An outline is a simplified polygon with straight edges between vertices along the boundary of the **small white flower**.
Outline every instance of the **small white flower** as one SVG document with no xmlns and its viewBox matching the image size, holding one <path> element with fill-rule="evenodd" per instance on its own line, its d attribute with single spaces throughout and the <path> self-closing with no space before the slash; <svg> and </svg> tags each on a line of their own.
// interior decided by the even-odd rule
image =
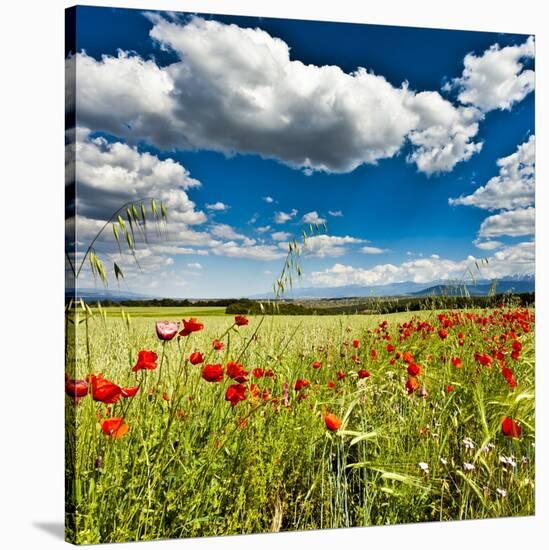
<svg viewBox="0 0 549 550">
<path fill-rule="evenodd" d="M 428 473 L 429 471 L 429 467 L 427 463 L 423 462 L 419 462 L 419 464 L 418 464 L 420 468 L 423 472 Z"/>
<path fill-rule="evenodd" d="M 498 458 L 499 458 L 500 463 L 511 466 L 512 467 L 516 467 L 516 463 L 513 456 L 508 457 L 500 455 Z"/>
<path fill-rule="evenodd" d="M 469 438 L 467 437 L 463 439 L 463 443 L 467 449 L 469 449 L 473 450 L 475 447 L 473 441 Z"/>
<path fill-rule="evenodd" d="M 448 463 L 448 462 L 445 458 L 441 457 L 440 458 L 440 462 L 444 465 L 446 466 Z"/>
<path fill-rule="evenodd" d="M 528 464 L 530 461 L 529 457 L 525 456 L 522 456 L 521 460 L 522 464 Z"/>
<path fill-rule="evenodd" d="M 495 445 L 493 443 L 489 443 L 485 445 L 480 449 L 485 453 L 487 453 L 491 450 L 495 448 Z"/>
<path fill-rule="evenodd" d="M 501 488 L 497 488 L 496 491 L 496 492 L 500 497 L 505 498 L 507 496 L 507 492 L 506 490 Z"/>
<path fill-rule="evenodd" d="M 465 462 L 463 465 L 464 470 L 467 471 L 471 471 L 475 470 L 475 466 L 471 463 Z"/>
</svg>

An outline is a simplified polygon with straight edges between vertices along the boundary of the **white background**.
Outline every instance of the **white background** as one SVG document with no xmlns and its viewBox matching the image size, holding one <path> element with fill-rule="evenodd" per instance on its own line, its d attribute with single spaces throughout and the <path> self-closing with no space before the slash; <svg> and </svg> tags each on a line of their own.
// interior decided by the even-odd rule
<svg viewBox="0 0 549 550">
<path fill-rule="evenodd" d="M 60 548 L 67 545 L 62 540 L 63 504 L 63 261 L 64 119 L 63 8 L 72 4 L 63 0 L 6 0 L 1 7 L 0 122 L 0 221 L 2 225 L 0 255 L 0 314 L 1 332 L 0 367 L 0 544 L 4 548 Z M 159 0 L 122 1 L 90 2 L 99 5 L 265 16 L 536 34 L 537 112 L 537 380 L 537 517 L 323 531 L 303 533 L 141 543 L 144 548 L 172 548 L 183 545 L 192 549 L 238 549 L 296 547 L 311 543 L 320 548 L 371 546 L 418 548 L 489 548 L 540 547 L 543 530 L 549 525 L 548 498 L 548 404 L 549 400 L 547 298 L 547 216 L 547 156 L 548 52 L 549 30 L 543 0 L 501 1 L 451 1 L 401 0 L 310 2 L 291 0 L 210 0 L 181 1 Z M 117 545 L 120 550 L 137 546 Z"/>
</svg>

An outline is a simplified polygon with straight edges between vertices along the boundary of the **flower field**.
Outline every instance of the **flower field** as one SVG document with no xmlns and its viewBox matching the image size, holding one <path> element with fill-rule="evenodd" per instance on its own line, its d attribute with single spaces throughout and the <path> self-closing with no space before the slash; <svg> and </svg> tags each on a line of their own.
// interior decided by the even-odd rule
<svg viewBox="0 0 549 550">
<path fill-rule="evenodd" d="M 503 306 L 493 309 L 405 313 L 382 316 L 243 316 L 175 314 L 137 317 L 81 308 L 71 314 L 71 326 L 77 329 L 76 349 L 67 349 L 68 364 L 75 367 L 65 375 L 67 439 L 67 539 L 79 544 L 434 521 L 527 515 L 534 514 L 535 421 L 534 416 L 534 310 Z"/>
</svg>

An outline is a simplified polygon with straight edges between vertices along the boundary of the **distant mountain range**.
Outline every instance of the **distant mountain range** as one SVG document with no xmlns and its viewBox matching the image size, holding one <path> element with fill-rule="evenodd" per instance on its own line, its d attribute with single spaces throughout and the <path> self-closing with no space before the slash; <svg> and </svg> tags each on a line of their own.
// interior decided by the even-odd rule
<svg viewBox="0 0 549 550">
<path fill-rule="evenodd" d="M 288 299 L 324 299 L 403 296 L 462 295 L 463 285 L 452 284 L 447 281 L 434 281 L 426 283 L 418 283 L 409 281 L 382 285 L 363 286 L 359 285 L 349 285 L 334 287 L 315 287 L 290 289 L 284 296 Z M 115 301 L 160 299 L 162 296 L 154 296 L 122 290 L 79 288 L 76 296 L 90 302 L 101 300 L 107 300 Z M 516 293 L 535 292 L 535 276 L 522 274 L 497 279 L 495 292 L 500 293 L 511 292 Z M 478 280 L 475 284 L 467 283 L 467 288 L 471 296 L 483 296 L 488 294 L 492 285 L 492 280 Z M 264 293 L 248 296 L 246 298 L 255 299 L 273 299 L 273 293 Z M 67 289 L 67 295 L 72 295 L 75 289 Z M 232 298 L 240 298 L 236 296 Z"/>
<path fill-rule="evenodd" d="M 445 295 L 462 295 L 463 285 L 459 285 L 445 281 L 434 281 L 426 283 L 418 283 L 409 281 L 406 282 L 367 286 L 355 285 L 349 285 L 334 287 L 325 287 L 293 288 L 286 293 L 286 298 L 301 299 L 309 299 L 365 297 L 414 296 Z M 512 292 L 516 293 L 535 292 L 535 277 L 531 275 L 516 275 L 496 280 L 496 293 Z M 471 296 L 482 296 L 488 294 L 492 285 L 492 280 L 478 280 L 475 284 L 467 283 L 467 288 Z M 272 293 L 257 294 L 249 297 L 255 299 L 265 299 L 274 297 Z"/>
</svg>

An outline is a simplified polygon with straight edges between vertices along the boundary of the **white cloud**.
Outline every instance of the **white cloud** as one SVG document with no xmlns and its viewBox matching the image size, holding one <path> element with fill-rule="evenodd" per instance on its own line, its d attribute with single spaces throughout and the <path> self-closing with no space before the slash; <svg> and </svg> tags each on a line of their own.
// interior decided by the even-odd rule
<svg viewBox="0 0 549 550">
<path fill-rule="evenodd" d="M 533 59 L 535 54 L 534 38 L 530 36 L 523 44 L 500 48 L 499 44 L 494 44 L 480 56 L 470 53 L 464 58 L 464 69 L 461 77 L 455 79 L 445 89 L 456 87 L 459 91 L 458 99 L 461 103 L 474 106 L 485 112 L 497 109 L 510 109 L 514 103 L 521 101 L 535 88 L 535 74 L 533 70 L 525 70 L 522 61 L 526 59 Z"/>
<path fill-rule="evenodd" d="M 462 280 L 464 271 L 470 267 L 478 278 L 498 278 L 519 273 L 524 274 L 534 273 L 534 242 L 524 242 L 516 245 L 507 247 L 488 258 L 488 265 L 482 265 L 479 273 L 474 266 L 474 262 L 479 259 L 472 256 L 460 261 L 438 258 L 424 258 L 407 261 L 398 265 L 390 264 L 380 264 L 370 268 L 356 268 L 352 266 L 338 263 L 323 271 L 313 272 L 309 278 L 312 285 L 334 287 L 348 285 L 378 285 L 410 281 L 420 283 L 427 283 L 440 280 Z M 470 282 L 469 279 L 462 282 Z"/>
<path fill-rule="evenodd" d="M 514 153 L 497 161 L 499 168 L 499 174 L 491 178 L 485 186 L 479 187 L 473 194 L 466 196 L 462 196 L 456 199 L 449 199 L 449 205 L 470 205 L 489 210 L 502 209 L 507 210 L 534 205 L 535 193 L 535 136 L 531 135 L 527 141 L 519 145 Z"/>
<path fill-rule="evenodd" d="M 209 210 L 214 211 L 225 211 L 229 209 L 229 206 L 219 201 L 212 204 L 206 204 L 206 208 Z"/>
<path fill-rule="evenodd" d="M 259 233 L 265 233 L 271 230 L 271 226 L 269 225 L 265 226 L 261 226 L 256 228 L 256 231 Z"/>
<path fill-rule="evenodd" d="M 188 263 L 187 266 L 188 267 L 192 269 L 200 270 L 203 268 L 202 264 L 198 263 L 199 262 L 196 262 L 192 263 Z"/>
<path fill-rule="evenodd" d="M 149 35 L 162 46 L 177 55 L 177 61 L 165 67 L 122 51 L 117 57 L 103 56 L 99 61 L 83 52 L 77 55 L 77 85 L 79 120 L 84 124 L 136 141 L 145 140 L 161 148 L 206 149 L 231 154 L 235 152 L 258 154 L 306 171 L 348 172 L 363 164 L 372 164 L 397 154 L 408 138 L 414 149 L 408 159 L 428 174 L 451 170 L 456 163 L 467 159 L 481 147 L 472 141 L 478 130 L 479 112 L 469 107 L 455 107 L 436 91 L 417 93 L 409 89 L 406 83 L 396 88 L 382 76 L 361 68 L 349 74 L 336 66 L 317 66 L 290 59 L 290 45 L 260 29 L 242 28 L 196 17 L 181 24 L 150 15 L 154 25 Z"/>
<path fill-rule="evenodd" d="M 535 227 L 535 207 L 529 207 L 529 208 L 506 211 L 486 218 L 482 223 L 479 230 L 479 237 L 490 238 L 504 235 L 511 236 L 516 236 L 533 235 Z"/>
<path fill-rule="evenodd" d="M 272 239 L 276 241 L 285 241 L 289 239 L 292 235 L 291 233 L 287 232 L 279 231 L 281 232 L 273 232 L 271 235 Z"/>
<path fill-rule="evenodd" d="M 321 258 L 326 257 L 338 257 L 344 255 L 347 251 L 349 245 L 364 243 L 364 240 L 349 236 L 344 236 L 316 235 L 308 238 L 304 247 L 304 251 L 307 255 Z"/>
<path fill-rule="evenodd" d="M 481 241 L 477 239 L 477 240 L 473 241 L 473 244 L 478 248 L 482 250 L 493 250 L 499 248 L 503 245 L 503 243 L 499 241 L 491 240 Z"/>
<path fill-rule="evenodd" d="M 278 224 L 282 224 L 287 222 L 294 218 L 297 214 L 298 211 L 296 209 L 292 209 L 290 213 L 282 212 L 275 212 L 274 221 Z"/>
<path fill-rule="evenodd" d="M 274 200 L 271 196 L 266 196 L 262 198 L 266 203 L 271 204 L 275 201 Z"/>
<path fill-rule="evenodd" d="M 286 252 L 281 251 L 279 247 L 274 245 L 249 245 L 232 241 L 228 241 L 212 249 L 214 255 L 231 257 L 267 261 L 280 259 L 286 256 Z"/>
<path fill-rule="evenodd" d="M 389 250 L 371 246 L 365 246 L 360 249 L 360 251 L 364 254 L 372 254 L 376 255 L 377 254 L 381 254 L 386 252 Z"/>
<path fill-rule="evenodd" d="M 244 235 L 236 232 L 232 227 L 226 224 L 216 223 L 218 224 L 212 224 L 210 230 L 212 235 L 219 238 L 232 240 L 236 240 L 243 241 L 246 245 L 250 246 L 255 244 L 255 240 L 251 239 Z"/>
<path fill-rule="evenodd" d="M 342 217 L 343 215 L 342 211 L 341 210 L 337 210 L 335 211 L 329 210 L 329 215 L 333 217 Z"/>
<path fill-rule="evenodd" d="M 302 223 L 307 224 L 322 224 L 326 222 L 325 218 L 320 217 L 317 211 L 313 211 L 306 213 L 302 218 Z"/>
</svg>

